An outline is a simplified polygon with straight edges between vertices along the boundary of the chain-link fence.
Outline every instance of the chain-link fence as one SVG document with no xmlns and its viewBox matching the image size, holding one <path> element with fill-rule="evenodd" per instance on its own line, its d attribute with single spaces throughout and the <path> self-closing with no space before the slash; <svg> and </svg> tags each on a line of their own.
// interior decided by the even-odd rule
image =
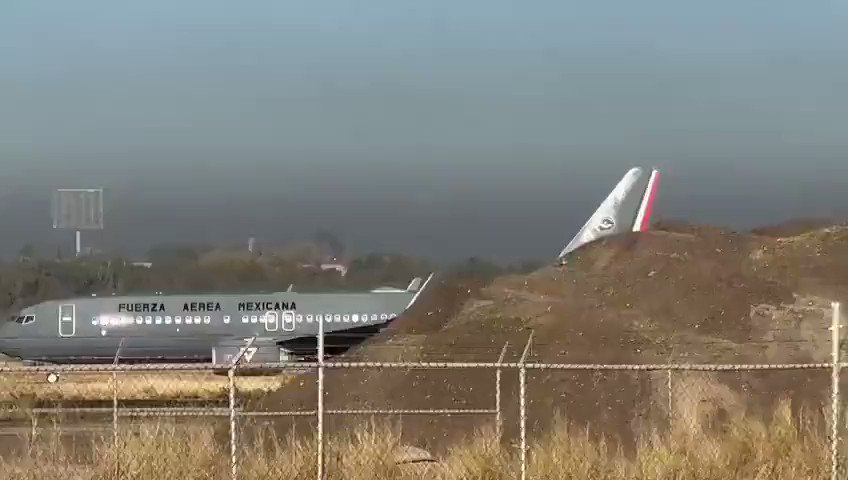
<svg viewBox="0 0 848 480">
<path fill-rule="evenodd" d="M 318 361 L 245 364 L 237 357 L 232 364 L 92 365 L 0 368 L 0 388 L 7 408 L 0 419 L 0 470 L 16 478 L 376 478 L 567 478 L 577 476 L 600 478 L 847 478 L 842 440 L 846 418 L 841 412 L 842 399 L 838 307 L 834 305 L 833 362 L 790 364 L 559 364 L 532 361 L 532 333 L 525 346 L 500 346 L 489 362 L 413 362 L 325 361 L 320 340 Z M 516 353 L 506 362 L 508 347 Z"/>
</svg>

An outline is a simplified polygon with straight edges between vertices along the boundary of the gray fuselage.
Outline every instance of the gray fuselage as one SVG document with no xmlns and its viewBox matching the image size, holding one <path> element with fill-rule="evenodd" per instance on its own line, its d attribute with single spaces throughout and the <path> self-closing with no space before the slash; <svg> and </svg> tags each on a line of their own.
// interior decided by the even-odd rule
<svg viewBox="0 0 848 480">
<path fill-rule="evenodd" d="M 212 294 L 87 297 L 48 301 L 21 310 L 15 317 L 25 321 L 6 320 L 0 327 L 0 352 L 9 356 L 30 360 L 61 363 L 94 363 L 114 360 L 120 346 L 120 360 L 149 361 L 215 361 L 215 350 L 236 348 L 252 337 L 256 337 L 254 345 L 266 349 L 277 348 L 283 342 L 317 335 L 319 322 L 323 320 L 325 333 L 331 337 L 333 332 L 381 326 L 405 311 L 415 298 L 416 291 L 396 290 L 392 291 L 357 293 L 309 293 L 287 292 L 264 294 Z"/>
</svg>

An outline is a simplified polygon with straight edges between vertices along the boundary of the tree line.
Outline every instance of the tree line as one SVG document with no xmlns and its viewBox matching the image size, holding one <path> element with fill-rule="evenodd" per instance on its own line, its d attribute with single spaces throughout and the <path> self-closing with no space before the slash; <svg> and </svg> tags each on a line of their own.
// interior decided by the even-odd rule
<svg viewBox="0 0 848 480">
<path fill-rule="evenodd" d="M 154 247 L 147 255 L 148 265 L 140 265 L 120 257 L 90 256 L 72 259 L 43 259 L 22 255 L 14 261 L 0 262 L 0 311 L 6 316 L 16 310 L 42 301 L 77 296 L 125 294 L 229 292 L 283 292 L 292 283 L 296 291 L 364 290 L 384 286 L 403 288 L 416 276 L 424 277 L 432 271 L 459 277 L 471 276 L 489 279 L 505 274 L 531 271 L 541 266 L 540 262 L 528 261 L 505 265 L 475 257 L 442 265 L 431 260 L 395 253 L 373 253 L 346 259 L 347 272 L 342 276 L 337 270 L 321 270 L 319 261 L 327 256 L 312 245 L 292 245 L 278 249 L 266 249 L 260 252 L 187 245 Z"/>
</svg>

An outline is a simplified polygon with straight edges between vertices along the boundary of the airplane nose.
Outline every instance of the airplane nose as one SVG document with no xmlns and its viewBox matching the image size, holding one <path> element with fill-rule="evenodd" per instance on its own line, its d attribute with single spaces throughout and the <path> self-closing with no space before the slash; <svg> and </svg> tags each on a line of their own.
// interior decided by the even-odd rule
<svg viewBox="0 0 848 480">
<path fill-rule="evenodd" d="M 7 324 L 0 326 L 0 353 L 9 356 L 16 356 L 16 351 L 14 347 L 15 343 L 15 336 L 12 328 Z"/>
</svg>

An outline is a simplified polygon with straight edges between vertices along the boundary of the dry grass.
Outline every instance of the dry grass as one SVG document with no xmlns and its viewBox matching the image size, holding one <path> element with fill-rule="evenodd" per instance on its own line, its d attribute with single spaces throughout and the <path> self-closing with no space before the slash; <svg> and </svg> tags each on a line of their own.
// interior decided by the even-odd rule
<svg viewBox="0 0 848 480">
<path fill-rule="evenodd" d="M 829 451 L 823 427 L 809 420 L 793 418 L 787 405 L 782 405 L 769 423 L 741 417 L 730 421 L 723 430 L 710 433 L 672 432 L 645 439 L 634 454 L 626 455 L 610 444 L 594 438 L 585 431 L 573 431 L 562 418 L 554 419 L 550 433 L 533 442 L 529 456 L 529 478 L 547 480 L 573 479 L 704 480 L 739 478 L 758 480 L 787 479 L 823 479 L 829 477 Z M 121 433 L 117 448 L 110 437 L 95 441 L 94 448 L 64 447 L 54 440 L 43 440 L 22 454 L 0 462 L 0 479 L 46 479 L 81 480 L 130 479 L 193 480 L 229 478 L 229 450 L 225 440 L 216 437 L 211 427 L 199 425 L 179 428 L 174 424 L 164 422 Z M 517 478 L 519 470 L 518 453 L 514 447 L 501 445 L 489 429 L 484 429 L 437 461 L 415 464 L 399 461 L 402 446 L 398 429 L 372 423 L 340 437 L 335 437 L 326 445 L 328 480 L 407 480 L 424 478 L 438 480 L 503 480 Z M 242 438 L 247 447 L 240 457 L 239 478 L 257 478 L 312 479 L 316 477 L 315 447 L 312 439 L 280 438 L 273 435 L 254 433 L 255 438 Z"/>
<path fill-rule="evenodd" d="M 210 372 L 194 371 L 177 371 L 173 372 L 125 372 L 117 374 L 118 396 L 120 400 L 178 400 L 182 399 L 203 400 L 212 400 L 224 398 L 228 395 L 228 378 L 224 375 L 216 375 Z M 56 384 L 51 384 L 46 381 L 46 374 L 11 374 L 0 376 L 0 402 L 41 401 L 82 401 L 112 400 L 113 396 L 113 377 L 111 373 L 64 373 Z M 265 393 L 276 390 L 293 378 L 293 374 L 284 374 L 268 376 L 240 376 L 236 378 L 237 389 L 242 394 Z"/>
</svg>

